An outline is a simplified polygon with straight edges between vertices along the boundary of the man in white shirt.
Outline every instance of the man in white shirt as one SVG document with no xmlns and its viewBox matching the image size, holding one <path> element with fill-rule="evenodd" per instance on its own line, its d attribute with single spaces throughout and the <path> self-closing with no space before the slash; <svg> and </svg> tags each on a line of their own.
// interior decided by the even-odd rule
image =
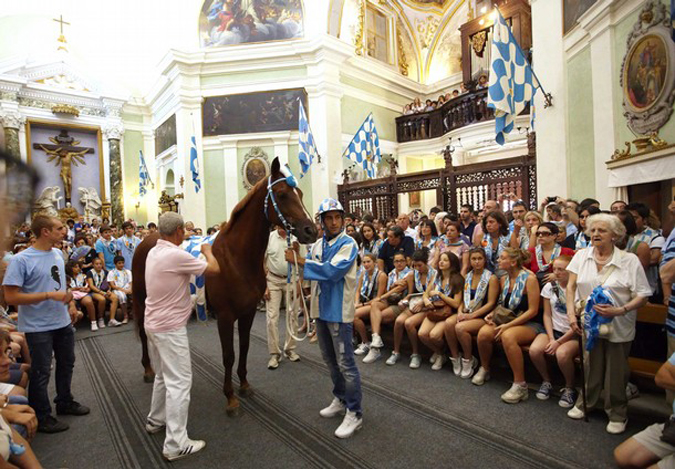
<svg viewBox="0 0 675 469">
<path fill-rule="evenodd" d="M 405 235 L 413 239 L 413 241 L 416 241 L 418 236 L 417 232 L 414 228 L 410 227 L 410 219 L 408 215 L 404 213 L 398 215 L 396 221 L 397 225 L 403 230 Z"/>
<path fill-rule="evenodd" d="M 270 233 L 267 249 L 265 255 L 265 267 L 267 283 L 267 288 L 264 295 L 266 301 L 267 335 L 268 348 L 270 355 L 268 369 L 272 370 L 278 368 L 281 357 L 281 350 L 279 346 L 279 339 L 278 326 L 281 304 L 287 285 L 287 273 L 288 264 L 285 258 L 285 252 L 287 248 L 286 231 L 282 226 L 277 226 L 275 230 Z M 295 351 L 296 345 L 295 340 L 287 332 L 283 350 L 286 357 L 292 362 L 300 361 L 300 357 Z M 292 329 L 297 331 L 297 316 L 292 313 Z M 298 245 L 295 237 L 291 236 L 292 245 Z M 301 250 L 299 256 L 304 257 L 305 253 Z M 287 310 L 286 315 L 291 313 Z M 294 308 L 298 306 L 294 304 Z"/>
</svg>

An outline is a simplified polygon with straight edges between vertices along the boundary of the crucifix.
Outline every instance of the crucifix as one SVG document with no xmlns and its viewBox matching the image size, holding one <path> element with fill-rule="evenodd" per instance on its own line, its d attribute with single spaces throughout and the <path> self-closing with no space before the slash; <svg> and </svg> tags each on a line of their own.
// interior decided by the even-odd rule
<svg viewBox="0 0 675 469">
<path fill-rule="evenodd" d="M 66 202 L 71 202 L 72 184 L 72 165 L 78 166 L 79 164 L 86 165 L 84 157 L 87 153 L 94 153 L 94 148 L 79 147 L 80 141 L 76 141 L 73 137 L 69 136 L 67 130 L 61 130 L 59 135 L 55 137 L 48 137 L 52 144 L 41 144 L 35 143 L 32 148 L 43 150 L 48 156 L 47 164 L 56 160 L 56 167 L 60 166 L 60 177 L 64 187 L 65 199 Z"/>
<path fill-rule="evenodd" d="M 61 14 L 59 19 L 52 19 L 56 22 L 60 23 L 60 35 L 57 41 L 63 44 L 59 46 L 58 50 L 67 50 L 65 45 L 67 42 L 63 33 L 63 25 L 70 25 L 70 23 L 63 20 L 62 16 Z"/>
</svg>

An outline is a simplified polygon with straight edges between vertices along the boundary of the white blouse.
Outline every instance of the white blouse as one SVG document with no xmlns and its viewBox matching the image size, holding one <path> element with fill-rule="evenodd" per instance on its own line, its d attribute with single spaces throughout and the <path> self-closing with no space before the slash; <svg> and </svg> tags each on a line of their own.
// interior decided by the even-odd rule
<svg viewBox="0 0 675 469">
<path fill-rule="evenodd" d="M 652 293 L 643 268 L 636 254 L 624 252 L 615 247 L 611 260 L 598 273 L 594 255 L 595 247 L 590 247 L 577 252 L 567 267 L 567 270 L 577 275 L 577 289 L 575 301 L 588 298 L 596 286 L 600 285 L 603 276 L 608 268 L 612 265 L 616 266 L 603 285 L 617 302 L 617 306 L 621 307 L 637 296 L 649 297 Z M 627 314 L 614 317 L 608 340 L 615 343 L 631 342 L 635 336 L 635 325 L 637 317 L 637 310 L 629 310 Z"/>
</svg>

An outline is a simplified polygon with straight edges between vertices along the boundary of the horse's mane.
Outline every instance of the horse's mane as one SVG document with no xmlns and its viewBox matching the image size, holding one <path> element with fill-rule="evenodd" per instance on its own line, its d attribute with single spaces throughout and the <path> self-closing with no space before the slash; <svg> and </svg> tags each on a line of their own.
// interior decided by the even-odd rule
<svg viewBox="0 0 675 469">
<path fill-rule="evenodd" d="M 260 187 L 267 184 L 267 178 L 263 178 L 249 191 L 243 199 L 239 201 L 237 205 L 234 208 L 228 221 L 222 223 L 220 229 L 223 234 L 229 233 L 233 224 L 240 218 L 246 206 L 257 192 Z"/>
</svg>

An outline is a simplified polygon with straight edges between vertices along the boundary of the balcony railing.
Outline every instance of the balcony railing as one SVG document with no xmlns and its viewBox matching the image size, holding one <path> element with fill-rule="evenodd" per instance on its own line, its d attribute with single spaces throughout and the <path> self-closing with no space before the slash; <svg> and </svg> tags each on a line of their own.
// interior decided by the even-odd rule
<svg viewBox="0 0 675 469">
<path fill-rule="evenodd" d="M 396 118 L 397 138 L 398 143 L 429 139 L 439 137 L 453 130 L 472 124 L 494 119 L 494 111 L 487 107 L 487 89 L 482 89 L 469 92 L 452 99 L 439 108 L 429 112 L 401 116 Z"/>
</svg>

